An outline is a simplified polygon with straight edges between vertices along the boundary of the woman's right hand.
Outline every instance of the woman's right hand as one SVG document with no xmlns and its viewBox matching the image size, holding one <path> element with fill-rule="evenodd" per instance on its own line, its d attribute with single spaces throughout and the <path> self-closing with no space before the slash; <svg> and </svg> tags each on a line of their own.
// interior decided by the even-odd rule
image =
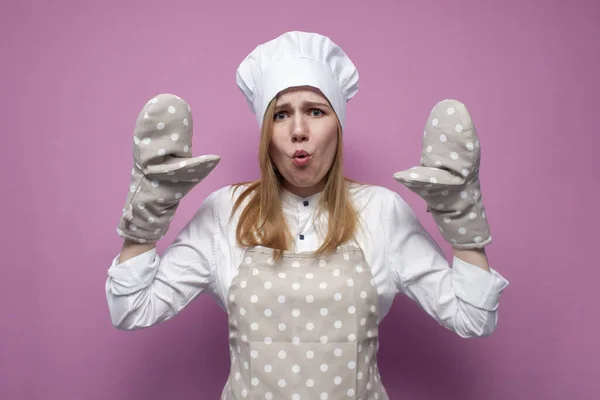
<svg viewBox="0 0 600 400">
<path fill-rule="evenodd" d="M 219 155 L 206 155 L 195 157 L 191 155 L 193 127 L 191 108 L 184 100 L 173 94 L 160 94 L 149 101 L 140 112 L 136 121 L 133 140 L 133 151 L 134 165 L 131 171 L 130 187 L 123 212 L 117 228 L 117 233 L 126 240 L 123 249 L 126 253 L 142 253 L 152 247 L 154 243 L 164 236 L 168 229 L 181 199 L 211 172 L 221 160 Z M 140 247 L 131 245 L 136 244 L 152 245 Z M 121 257 L 126 258 L 126 254 Z"/>
</svg>

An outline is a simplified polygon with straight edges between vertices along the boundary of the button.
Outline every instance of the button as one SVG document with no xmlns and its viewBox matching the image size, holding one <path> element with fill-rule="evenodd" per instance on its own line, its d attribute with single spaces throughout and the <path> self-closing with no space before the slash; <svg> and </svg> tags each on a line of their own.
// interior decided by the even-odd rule
<svg viewBox="0 0 600 400">
<path fill-rule="evenodd" d="M 300 234 L 299 236 L 300 240 L 304 240 L 304 235 Z"/>
<path fill-rule="evenodd" d="M 306 199 L 304 202 L 303 200 L 303 205 L 306 206 L 310 205 L 309 204 L 309 203 Z"/>
</svg>

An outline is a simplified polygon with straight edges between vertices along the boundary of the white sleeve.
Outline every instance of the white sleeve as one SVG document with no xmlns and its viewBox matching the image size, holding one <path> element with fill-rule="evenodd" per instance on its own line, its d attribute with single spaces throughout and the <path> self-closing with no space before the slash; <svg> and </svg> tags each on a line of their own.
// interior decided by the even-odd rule
<svg viewBox="0 0 600 400">
<path fill-rule="evenodd" d="M 509 282 L 493 269 L 489 272 L 454 257 L 451 268 L 440 247 L 423 227 L 410 206 L 395 192 L 388 204 L 387 220 L 383 222 L 386 237 L 387 259 L 393 274 L 397 290 L 405 294 L 444 327 L 455 332 L 463 338 L 488 336 L 492 334 L 497 324 L 499 300 L 501 294 Z"/>
<path fill-rule="evenodd" d="M 130 330 L 152 326 L 174 316 L 201 293 L 212 290 L 215 259 L 215 237 L 217 230 L 217 220 L 214 214 L 214 205 L 216 192 L 212 192 L 203 202 L 193 217 L 184 227 L 165 251 L 162 257 L 153 249 L 128 260 L 118 265 L 119 255 L 115 256 L 108 270 L 108 277 L 105 284 L 105 290 L 112 324 L 119 329 Z"/>
</svg>

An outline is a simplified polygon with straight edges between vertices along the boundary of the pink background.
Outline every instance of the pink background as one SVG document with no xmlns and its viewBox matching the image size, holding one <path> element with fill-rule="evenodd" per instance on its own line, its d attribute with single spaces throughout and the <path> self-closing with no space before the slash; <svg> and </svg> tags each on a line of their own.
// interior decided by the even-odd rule
<svg viewBox="0 0 600 400">
<path fill-rule="evenodd" d="M 317 31 L 331 37 L 351 56 L 361 73 L 361 90 L 348 107 L 346 143 L 348 175 L 360 180 L 392 188 L 404 196 L 437 240 L 442 242 L 422 201 L 391 179 L 394 172 L 418 164 L 424 121 L 436 101 L 453 96 L 469 106 L 482 143 L 482 188 L 495 240 L 488 250 L 491 264 L 512 282 L 502 297 L 498 330 L 489 338 L 464 340 L 440 326 L 400 295 L 382 327 L 381 373 L 392 398 L 417 400 L 600 399 L 598 372 L 600 314 L 599 271 L 596 255 L 599 222 L 598 93 L 600 6 L 594 1 L 378 1 L 113 1 L 5 1 L 0 10 L 2 176 L 2 320 L 0 330 L 0 398 L 8 400 L 110 400 L 217 399 L 228 373 L 227 318 L 208 296 L 202 296 L 171 321 L 147 330 L 126 333 L 111 326 L 104 291 L 107 268 L 122 243 L 114 231 L 126 196 L 131 165 L 131 137 L 135 117 L 146 100 L 160 92 L 174 92 L 189 101 L 195 113 L 194 155 L 213 152 L 224 158 L 213 174 L 184 199 L 168 235 L 158 246 L 161 252 L 208 193 L 226 184 L 257 177 L 257 125 L 234 81 L 235 71 L 242 58 L 258 44 L 289 30 Z M 449 257 L 451 248 L 441 243 Z"/>
</svg>

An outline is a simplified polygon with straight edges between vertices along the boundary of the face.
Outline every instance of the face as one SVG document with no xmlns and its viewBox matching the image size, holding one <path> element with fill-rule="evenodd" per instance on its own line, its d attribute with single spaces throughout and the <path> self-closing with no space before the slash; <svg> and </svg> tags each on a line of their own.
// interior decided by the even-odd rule
<svg viewBox="0 0 600 400">
<path fill-rule="evenodd" d="M 277 97 L 269 153 L 274 164 L 284 178 L 283 187 L 291 192 L 303 197 L 309 196 L 322 190 L 326 182 L 326 176 L 333 162 L 337 147 L 337 117 L 327 100 L 318 90 L 306 87 L 287 89 Z"/>
</svg>

